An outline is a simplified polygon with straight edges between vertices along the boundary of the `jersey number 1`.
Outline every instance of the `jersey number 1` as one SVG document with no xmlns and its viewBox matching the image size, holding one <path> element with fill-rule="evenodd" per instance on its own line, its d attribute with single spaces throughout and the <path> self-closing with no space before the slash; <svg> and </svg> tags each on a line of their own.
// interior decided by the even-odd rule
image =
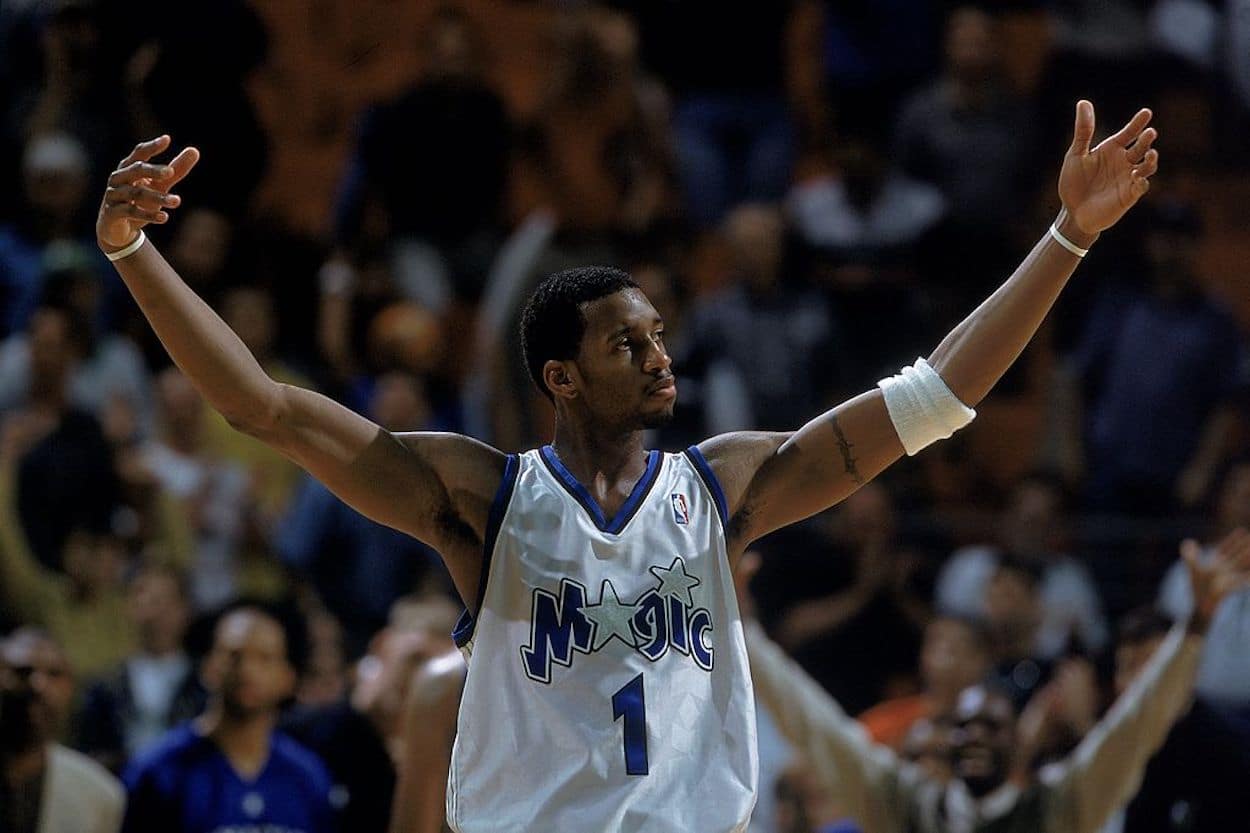
<svg viewBox="0 0 1250 833">
<path fill-rule="evenodd" d="M 648 764 L 646 718 L 643 674 L 640 673 L 613 695 L 612 701 L 614 721 L 623 719 L 624 755 L 627 775 L 648 775 Z"/>
</svg>

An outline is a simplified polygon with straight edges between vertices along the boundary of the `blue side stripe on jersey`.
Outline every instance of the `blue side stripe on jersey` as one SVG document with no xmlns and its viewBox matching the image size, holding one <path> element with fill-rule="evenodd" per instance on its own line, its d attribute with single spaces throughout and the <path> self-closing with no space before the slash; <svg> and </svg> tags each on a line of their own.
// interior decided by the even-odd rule
<svg viewBox="0 0 1250 833">
<path fill-rule="evenodd" d="M 477 592 L 475 609 L 480 613 L 484 601 L 494 549 L 503 518 L 515 489 L 519 473 L 519 456 L 510 453 L 507 458 L 503 477 L 490 507 L 483 550 L 483 557 Z M 472 636 L 476 626 L 476 618 L 466 607 L 453 629 L 452 637 L 458 647 L 464 647 Z"/>
<path fill-rule="evenodd" d="M 722 525 L 723 530 L 728 530 L 728 517 L 727 502 L 718 480 L 705 458 L 696 446 L 691 446 L 684 452 L 713 496 Z"/>
<path fill-rule="evenodd" d="M 662 456 L 658 450 L 650 450 L 646 470 L 634 487 L 626 501 L 610 522 L 605 517 L 598 503 L 584 486 L 564 466 L 550 445 L 540 448 L 540 457 L 554 476 L 583 507 L 600 530 L 610 534 L 619 534 L 640 508 L 658 477 Z"/>
</svg>

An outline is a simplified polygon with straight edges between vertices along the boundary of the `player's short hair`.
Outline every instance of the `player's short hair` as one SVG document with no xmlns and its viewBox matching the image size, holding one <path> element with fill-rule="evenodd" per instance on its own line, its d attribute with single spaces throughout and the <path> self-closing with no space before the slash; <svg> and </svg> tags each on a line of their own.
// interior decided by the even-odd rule
<svg viewBox="0 0 1250 833">
<path fill-rule="evenodd" d="M 585 329 L 581 305 L 626 289 L 636 289 L 640 287 L 628 273 L 614 267 L 586 266 L 557 272 L 544 279 L 529 298 L 522 313 L 521 326 L 521 343 L 524 359 L 532 379 L 540 391 L 550 399 L 555 399 L 543 381 L 543 366 L 549 360 L 568 360 L 577 356 Z"/>
</svg>

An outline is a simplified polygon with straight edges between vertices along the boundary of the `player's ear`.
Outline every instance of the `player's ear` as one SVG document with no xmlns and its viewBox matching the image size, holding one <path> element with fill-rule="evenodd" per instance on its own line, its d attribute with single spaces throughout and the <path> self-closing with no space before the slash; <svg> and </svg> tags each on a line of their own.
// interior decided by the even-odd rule
<svg viewBox="0 0 1250 833">
<path fill-rule="evenodd" d="M 573 399 L 577 394 L 577 389 L 572 372 L 566 361 L 548 360 L 543 366 L 543 378 L 548 388 L 556 398 Z"/>
</svg>

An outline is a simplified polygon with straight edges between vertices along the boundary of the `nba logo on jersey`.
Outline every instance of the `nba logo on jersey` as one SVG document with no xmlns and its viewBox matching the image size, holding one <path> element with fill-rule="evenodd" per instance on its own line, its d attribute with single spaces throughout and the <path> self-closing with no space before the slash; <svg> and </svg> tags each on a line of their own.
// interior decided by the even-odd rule
<svg viewBox="0 0 1250 833">
<path fill-rule="evenodd" d="M 675 522 L 680 525 L 689 525 L 689 511 L 686 496 L 680 493 L 673 493 L 670 498 Z"/>
</svg>

